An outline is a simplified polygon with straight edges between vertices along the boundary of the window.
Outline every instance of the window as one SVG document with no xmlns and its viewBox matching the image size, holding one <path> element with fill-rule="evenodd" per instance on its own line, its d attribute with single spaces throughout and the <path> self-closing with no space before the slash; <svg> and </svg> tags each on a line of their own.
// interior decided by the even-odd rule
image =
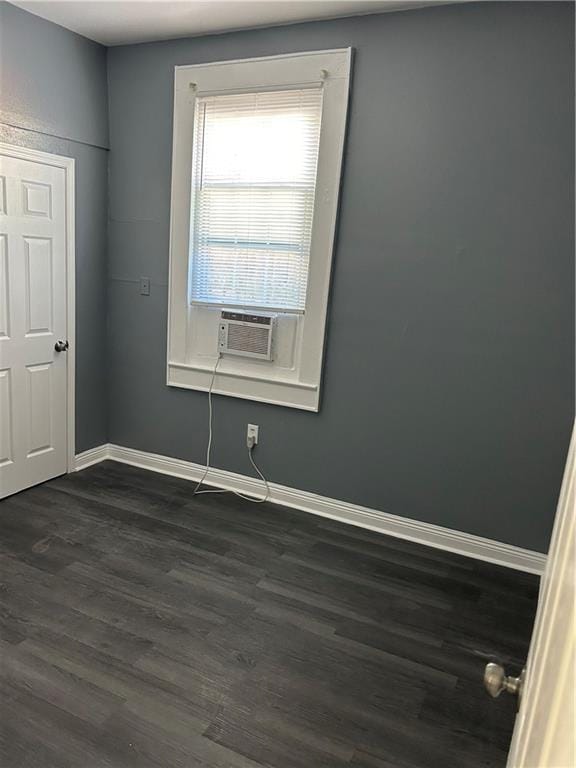
<svg viewBox="0 0 576 768">
<path fill-rule="evenodd" d="M 200 97 L 197 101 L 193 142 L 191 236 L 191 298 L 192 302 L 303 313 L 305 306 L 314 204 L 323 89 L 318 88 Z"/>
<path fill-rule="evenodd" d="M 167 383 L 172 386 L 206 390 L 219 359 L 213 392 L 318 411 L 324 335 L 346 119 L 351 51 L 347 49 L 209 64 L 176 67 L 174 117 L 170 260 L 169 328 Z M 275 314 L 274 360 L 268 361 L 228 356 L 218 359 L 218 332 L 221 309 L 236 308 Z"/>
</svg>

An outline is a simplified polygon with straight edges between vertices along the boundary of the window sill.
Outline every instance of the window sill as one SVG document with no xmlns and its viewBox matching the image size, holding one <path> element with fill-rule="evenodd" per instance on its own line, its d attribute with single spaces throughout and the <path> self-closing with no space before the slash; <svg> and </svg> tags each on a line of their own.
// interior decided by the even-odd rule
<svg viewBox="0 0 576 768">
<path fill-rule="evenodd" d="M 261 374 L 239 370 L 226 369 L 219 367 L 214 380 L 213 393 L 312 411 L 318 411 L 319 401 L 319 385 L 309 383 L 281 374 Z M 214 366 L 170 361 L 167 368 L 167 386 L 208 391 L 212 378 Z"/>
</svg>

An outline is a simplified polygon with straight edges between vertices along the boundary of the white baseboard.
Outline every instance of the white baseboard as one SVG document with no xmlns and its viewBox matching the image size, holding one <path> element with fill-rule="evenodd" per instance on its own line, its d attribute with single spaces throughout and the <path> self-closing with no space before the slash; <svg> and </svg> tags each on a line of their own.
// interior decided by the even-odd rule
<svg viewBox="0 0 576 768">
<path fill-rule="evenodd" d="M 105 460 L 110 459 L 110 444 L 104 444 L 76 455 L 75 460 L 75 471 L 79 471 Z"/>
<path fill-rule="evenodd" d="M 300 510 L 435 548 L 514 569 L 542 575 L 547 557 L 543 554 L 511 545 L 428 523 L 417 521 L 347 502 L 337 500 L 269 482 L 271 502 Z M 80 454 L 76 458 L 76 471 L 106 459 L 193 481 L 199 481 L 205 468 L 195 463 L 111 444 L 106 444 Z M 254 495 L 262 494 L 262 483 L 258 479 L 215 468 L 211 468 L 205 480 L 206 484 Z"/>
</svg>

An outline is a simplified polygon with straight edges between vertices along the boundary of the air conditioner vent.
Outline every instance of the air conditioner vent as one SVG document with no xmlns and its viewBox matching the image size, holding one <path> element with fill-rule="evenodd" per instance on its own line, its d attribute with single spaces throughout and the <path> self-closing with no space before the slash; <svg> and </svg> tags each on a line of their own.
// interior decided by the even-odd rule
<svg viewBox="0 0 576 768">
<path fill-rule="evenodd" d="M 272 360 L 273 354 L 272 345 L 275 322 L 275 316 L 271 315 L 252 314 L 223 310 L 221 314 L 221 319 L 219 331 L 219 348 L 221 353 L 237 355 L 265 360 Z"/>
</svg>

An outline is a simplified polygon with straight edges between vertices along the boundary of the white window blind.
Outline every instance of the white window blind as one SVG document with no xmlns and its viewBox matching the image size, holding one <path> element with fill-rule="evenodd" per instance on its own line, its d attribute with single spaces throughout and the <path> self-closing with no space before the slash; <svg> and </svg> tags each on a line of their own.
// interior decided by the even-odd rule
<svg viewBox="0 0 576 768">
<path fill-rule="evenodd" d="M 253 307 L 303 313 L 305 306 L 314 205 L 322 105 L 322 88 L 316 87 L 286 90 L 197 97 L 195 114 L 192 182 L 190 299 L 194 303 Z"/>
</svg>

